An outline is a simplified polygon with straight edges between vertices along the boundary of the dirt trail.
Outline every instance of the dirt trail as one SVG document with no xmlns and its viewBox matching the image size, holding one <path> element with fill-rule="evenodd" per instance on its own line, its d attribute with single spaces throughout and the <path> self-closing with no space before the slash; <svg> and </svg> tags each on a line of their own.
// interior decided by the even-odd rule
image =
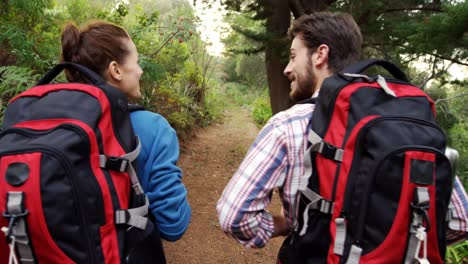
<svg viewBox="0 0 468 264">
<path fill-rule="evenodd" d="M 252 143 L 259 131 L 246 110 L 228 103 L 225 110 L 223 123 L 212 125 L 196 132 L 196 137 L 185 143 L 181 153 L 180 165 L 184 173 L 183 180 L 188 190 L 188 198 L 192 208 L 192 218 L 190 226 L 182 239 L 174 243 L 168 242 L 164 243 L 168 263 L 186 264 L 195 263 L 275 263 L 277 253 L 283 239 L 279 238 L 273 239 L 264 249 L 246 249 L 231 238 L 226 236 L 220 229 L 215 206 L 224 188 L 242 160 L 251 143 Z M 279 198 L 275 194 L 270 211 L 279 212 Z"/>
</svg>

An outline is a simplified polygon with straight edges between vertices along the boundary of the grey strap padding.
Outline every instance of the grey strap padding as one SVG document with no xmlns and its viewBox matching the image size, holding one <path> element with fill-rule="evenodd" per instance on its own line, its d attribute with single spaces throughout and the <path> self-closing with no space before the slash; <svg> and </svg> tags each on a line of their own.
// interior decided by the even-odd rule
<svg viewBox="0 0 468 264">
<path fill-rule="evenodd" d="M 141 143 L 138 137 L 136 137 L 137 146 L 134 150 L 126 154 L 119 157 L 118 158 L 124 161 L 126 161 L 121 163 L 120 172 L 125 172 L 125 171 L 129 174 L 130 180 L 131 178 L 132 187 L 136 193 L 137 194 L 143 194 L 144 192 L 141 186 L 136 172 L 131 163 L 132 162 L 137 159 L 138 156 L 141 150 Z M 100 165 L 101 168 L 105 168 L 109 157 L 105 155 L 99 155 L 99 159 Z"/>
<path fill-rule="evenodd" d="M 404 262 L 406 264 L 412 264 L 416 262 L 417 263 L 416 261 L 424 261 L 425 257 L 426 259 L 427 253 L 425 248 L 424 254 L 424 258 L 422 259 L 419 258 L 419 254 L 421 246 L 421 243 L 425 243 L 427 238 L 427 235 L 423 226 L 421 226 L 415 230 L 411 230 L 410 235 L 410 237 L 406 254 Z"/>
<path fill-rule="evenodd" d="M 337 149 L 337 151 L 336 151 L 334 159 L 337 161 L 338 161 L 342 162 L 343 160 L 344 150 L 342 149 Z"/>
<path fill-rule="evenodd" d="M 318 143 L 323 142 L 323 140 L 316 132 L 311 129 L 310 128 L 308 136 L 308 140 L 312 145 L 312 146 Z"/>
<path fill-rule="evenodd" d="M 131 164 L 128 165 L 127 171 L 130 177 L 132 185 L 132 187 L 137 195 L 144 194 L 144 192 L 141 186 L 137 175 L 135 170 Z"/>
<path fill-rule="evenodd" d="M 305 189 L 300 192 L 312 203 L 316 203 L 320 200 L 324 198 L 318 194 L 314 191 L 308 188 Z"/>
<path fill-rule="evenodd" d="M 344 252 L 344 248 L 346 237 L 346 223 L 344 218 L 336 218 L 335 221 L 336 229 L 336 233 L 334 245 L 334 252 L 337 256 L 338 255 L 342 256 Z M 349 257 L 348 260 L 349 262 Z"/>
<path fill-rule="evenodd" d="M 115 213 L 115 223 L 118 224 L 126 224 L 140 229 L 145 230 L 146 227 L 148 222 L 148 218 L 146 216 L 148 212 L 149 202 L 147 197 L 145 195 L 145 205 L 138 207 L 130 209 L 122 210 L 117 210 Z"/>
<path fill-rule="evenodd" d="M 373 79 L 368 76 L 363 74 L 349 73 L 343 73 L 343 75 L 348 77 L 355 78 L 361 78 L 366 79 L 369 83 L 373 82 Z"/>
<path fill-rule="evenodd" d="M 310 202 L 305 208 L 303 215 L 303 226 L 300 232 L 299 231 L 299 236 L 301 236 L 305 235 L 306 232 L 308 227 L 308 213 L 309 209 L 312 204 L 312 202 Z"/>
<path fill-rule="evenodd" d="M 22 215 L 13 220 L 16 222 L 11 227 L 11 235 L 14 236 L 16 249 L 20 257 L 21 263 L 29 263 L 33 264 L 35 261 L 32 249 L 31 244 L 27 231 L 26 226 L 25 211 L 23 207 L 24 192 L 7 192 L 7 211 L 10 216 Z"/>
<path fill-rule="evenodd" d="M 329 201 L 325 199 L 314 191 L 308 188 L 304 190 L 299 191 L 310 201 L 310 209 L 316 209 L 323 213 L 330 214 L 332 213 L 334 205 L 334 203 Z"/>
<path fill-rule="evenodd" d="M 416 190 L 416 198 L 415 196 L 416 205 L 420 205 L 418 206 L 429 204 L 430 198 L 429 191 L 427 187 L 417 187 Z"/>
<path fill-rule="evenodd" d="M 308 140 L 311 144 L 311 147 L 310 147 L 305 151 L 304 156 L 304 174 L 307 179 L 311 176 L 313 172 L 311 154 L 312 150 L 312 146 L 317 143 L 322 141 L 322 139 L 311 129 L 310 128 L 308 136 Z M 301 185 L 298 187 L 299 191 L 305 192 L 309 190 L 307 186 L 308 181 L 304 180 L 303 180 Z M 309 205 L 307 205 L 306 208 L 304 215 L 304 219 L 308 221 L 308 213 Z M 299 227 L 297 218 L 294 218 L 294 230 L 297 231 L 298 225 Z M 306 230 L 307 228 L 307 221 L 304 221 L 304 224 L 305 228 L 303 227 L 301 231 L 300 233 L 304 233 L 303 232 L 302 230 Z M 314 199 L 308 198 L 312 201 Z M 307 198 L 307 194 L 305 194 L 306 196 Z"/>
<path fill-rule="evenodd" d="M 311 147 L 310 147 L 305 151 L 304 156 L 304 174 L 307 178 L 307 179 L 311 176 L 313 172 L 311 154 Z M 306 189 L 307 188 L 306 185 L 308 181 L 304 180 L 304 186 L 300 186 L 299 189 L 302 190 Z"/>
<path fill-rule="evenodd" d="M 331 202 L 326 200 L 318 194 L 312 190 L 308 188 L 304 188 L 306 189 L 299 191 L 310 201 L 306 206 L 303 213 L 303 226 L 300 232 L 299 233 L 300 236 L 302 236 L 306 233 L 308 226 L 309 210 L 314 209 L 326 214 L 331 214 L 333 210 L 334 203 Z"/>
<path fill-rule="evenodd" d="M 454 212 L 453 214 L 454 207 L 451 201 L 450 202 L 448 208 L 447 207 L 446 219 L 445 219 L 448 224 L 453 218 L 453 216 Z"/>
<path fill-rule="evenodd" d="M 312 190 L 308 188 L 303 189 L 305 190 L 300 190 L 301 193 L 310 201 L 306 206 L 303 213 L 303 226 L 300 232 L 299 233 L 300 236 L 302 236 L 306 233 L 308 226 L 309 210 L 314 209 L 326 214 L 331 214 L 333 210 L 334 203 L 331 202 L 326 200 L 318 194 Z"/>
<path fill-rule="evenodd" d="M 311 141 L 311 146 L 306 152 L 310 157 L 310 152 L 316 152 L 323 153 L 323 149 L 325 148 L 327 143 L 317 134 L 311 129 L 309 131 L 308 139 L 310 143 Z M 336 150 L 333 159 L 341 162 L 343 159 L 344 150 L 342 149 L 336 148 Z"/>
<path fill-rule="evenodd" d="M 120 172 L 124 172 L 127 171 L 127 166 L 137 158 L 141 150 L 141 145 L 140 141 L 138 137 L 136 137 L 137 146 L 134 150 L 121 156 L 116 158 L 122 161 L 121 165 L 119 169 Z M 113 157 L 109 157 L 105 155 L 99 155 L 99 163 L 101 168 L 105 168 L 108 161 L 108 160 Z"/>
<path fill-rule="evenodd" d="M 352 245 L 349 256 L 348 257 L 346 264 L 359 264 L 360 259 L 362 252 L 362 248 L 359 247 L 355 245 Z"/>
<path fill-rule="evenodd" d="M 380 75 L 378 75 L 377 78 L 377 82 L 385 92 L 386 93 L 389 95 L 391 95 L 393 97 L 397 97 L 394 91 L 389 88 L 385 79 L 385 78 Z"/>
<path fill-rule="evenodd" d="M 312 151 L 312 147 L 316 144 L 322 141 L 322 139 L 311 129 L 310 128 L 308 136 L 308 140 L 311 144 L 311 147 L 307 148 L 304 154 L 304 174 L 307 179 L 311 176 L 313 172 L 311 156 Z M 307 182 L 309 182 L 305 180 L 299 185 L 298 190 L 303 190 L 307 188 Z"/>
<path fill-rule="evenodd" d="M 135 150 L 132 151 L 120 157 L 127 160 L 130 162 L 132 162 L 137 159 L 138 156 L 141 150 L 141 143 L 138 136 L 136 136 L 136 141 L 137 145 L 135 149 Z"/>
</svg>

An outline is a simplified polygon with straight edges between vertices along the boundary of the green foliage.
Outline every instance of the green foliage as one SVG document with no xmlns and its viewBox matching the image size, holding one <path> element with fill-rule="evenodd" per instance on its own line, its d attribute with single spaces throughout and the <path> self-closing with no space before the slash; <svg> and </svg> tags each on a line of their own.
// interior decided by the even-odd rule
<svg viewBox="0 0 468 264">
<path fill-rule="evenodd" d="M 35 69 L 42 70 L 49 68 L 52 64 L 52 56 L 57 51 L 53 48 L 53 41 L 48 34 L 42 35 L 43 30 L 56 30 L 57 28 L 53 21 L 54 16 L 50 12 L 46 12 L 51 5 L 51 1 L 45 0 L 33 0 L 29 1 L 7 1 L 1 3 L 3 14 L 0 11 L 0 50 L 7 50 L 18 64 L 24 66 L 28 66 Z"/>
<path fill-rule="evenodd" d="M 39 75 L 34 73 L 34 71 L 26 67 L 10 66 L 0 66 L 0 92 L 3 100 L 3 96 L 9 97 L 13 96 L 29 88 L 38 81 Z"/>
<path fill-rule="evenodd" d="M 468 241 L 464 241 L 457 244 L 453 245 L 447 247 L 446 258 L 446 263 L 450 264 L 467 263 L 468 261 Z"/>
<path fill-rule="evenodd" d="M 220 89 L 214 89 L 214 88 L 208 90 L 206 98 L 206 117 L 204 125 L 207 125 L 214 121 L 215 121 L 222 119 L 225 102 L 226 99 L 224 94 L 221 93 Z"/>
<path fill-rule="evenodd" d="M 436 110 L 437 114 L 436 119 L 437 123 L 446 131 L 450 130 L 450 128 L 454 126 L 458 121 L 455 115 L 451 109 L 449 102 L 445 101 L 441 101 L 436 104 Z M 440 87 L 433 86 L 425 90 L 430 97 L 435 101 L 443 99 L 447 97 L 447 91 Z"/>
<path fill-rule="evenodd" d="M 272 115 L 272 112 L 269 100 L 268 93 L 266 89 L 261 90 L 245 85 L 231 82 L 225 84 L 226 93 L 230 99 L 234 100 L 235 103 L 248 109 L 251 111 L 254 121 L 260 126 L 265 124 L 269 119 Z"/>
<path fill-rule="evenodd" d="M 9 100 L 17 94 L 33 86 L 38 79 L 38 75 L 33 73 L 31 69 L 25 67 L 11 66 L 0 66 L 0 122 L 0 126 L 3 122 L 3 117 L 6 105 Z"/>
<path fill-rule="evenodd" d="M 262 90 L 267 86 L 266 71 L 264 65 L 264 58 L 263 54 L 250 55 L 240 54 L 235 57 L 236 63 L 236 69 L 235 67 L 237 77 L 237 81 L 244 83 L 249 86 L 255 88 Z"/>
<path fill-rule="evenodd" d="M 139 101 L 149 110 L 159 112 L 168 119 L 175 128 L 188 133 L 195 124 L 207 124 L 221 115 L 219 99 L 214 94 L 216 83 L 211 74 L 215 68 L 216 61 L 207 55 L 196 28 L 197 21 L 189 4 L 184 0 L 170 1 L 136 0 L 131 2 L 120 0 L 97 0 L 92 2 L 83 0 L 33 0 L 27 1 L 12 0 L 0 2 L 0 63 L 15 64 L 10 67 L 0 67 L 0 86 L 3 102 L 30 86 L 53 65 L 57 63 L 60 56 L 60 35 L 62 26 L 69 22 L 73 22 L 80 26 L 97 19 L 112 22 L 124 27 L 132 38 L 140 54 L 139 61 L 144 72 L 141 82 L 143 98 Z M 195 57 L 205 58 L 198 62 Z M 191 43 L 197 43 L 196 47 Z"/>
<path fill-rule="evenodd" d="M 238 105 L 246 107 L 250 107 L 253 103 L 258 94 L 251 90 L 249 86 L 238 83 L 232 83 L 226 83 L 225 86 L 227 95 L 237 103 Z"/>
<path fill-rule="evenodd" d="M 448 145 L 458 151 L 460 155 L 460 158 L 457 164 L 457 169 L 456 173 L 459 177 L 465 188 L 468 189 L 468 106 L 465 102 L 467 95 L 465 82 L 448 83 L 443 86 L 436 82 L 430 88 L 425 90 L 428 94 L 436 103 L 436 107 L 437 115 L 436 120 L 448 136 Z"/>
<path fill-rule="evenodd" d="M 265 96 L 257 98 L 254 102 L 254 104 L 252 114 L 254 120 L 257 124 L 261 126 L 265 125 L 267 121 L 271 118 L 272 114 L 272 111 L 269 100 L 267 95 L 265 95 Z"/>
<path fill-rule="evenodd" d="M 269 36 L 266 32 L 263 22 L 258 20 L 254 19 L 255 13 L 251 12 L 240 13 L 232 12 L 224 20 L 231 25 L 232 30 L 228 36 L 223 39 L 226 49 L 229 53 L 240 54 L 257 54 L 264 51 L 265 47 L 264 42 L 268 41 Z"/>
</svg>

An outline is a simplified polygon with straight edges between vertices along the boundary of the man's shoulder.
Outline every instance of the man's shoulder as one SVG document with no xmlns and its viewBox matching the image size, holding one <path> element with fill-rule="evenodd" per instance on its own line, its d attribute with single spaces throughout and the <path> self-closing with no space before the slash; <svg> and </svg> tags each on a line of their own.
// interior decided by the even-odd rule
<svg viewBox="0 0 468 264">
<path fill-rule="evenodd" d="M 310 120 L 312 113 L 314 109 L 314 105 L 312 104 L 296 104 L 290 108 L 283 111 L 279 112 L 273 116 L 269 121 L 277 125 L 281 125 L 288 124 L 296 122 L 300 122 L 306 120 Z"/>
</svg>

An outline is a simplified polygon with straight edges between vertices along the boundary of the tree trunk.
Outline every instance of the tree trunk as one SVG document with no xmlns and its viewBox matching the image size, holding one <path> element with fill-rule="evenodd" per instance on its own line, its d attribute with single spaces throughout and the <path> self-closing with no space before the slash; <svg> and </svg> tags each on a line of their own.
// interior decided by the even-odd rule
<svg viewBox="0 0 468 264">
<path fill-rule="evenodd" d="M 265 61 L 270 98 L 270 102 L 273 114 L 289 108 L 293 102 L 289 97 L 290 87 L 290 81 L 282 74 L 287 64 L 287 56 L 281 56 L 282 51 L 290 49 L 285 44 L 284 38 L 290 25 L 291 16 L 288 1 L 280 0 L 267 0 L 265 3 L 265 9 L 268 15 L 266 22 L 266 31 L 274 36 L 272 40 L 267 43 L 265 51 Z"/>
</svg>

